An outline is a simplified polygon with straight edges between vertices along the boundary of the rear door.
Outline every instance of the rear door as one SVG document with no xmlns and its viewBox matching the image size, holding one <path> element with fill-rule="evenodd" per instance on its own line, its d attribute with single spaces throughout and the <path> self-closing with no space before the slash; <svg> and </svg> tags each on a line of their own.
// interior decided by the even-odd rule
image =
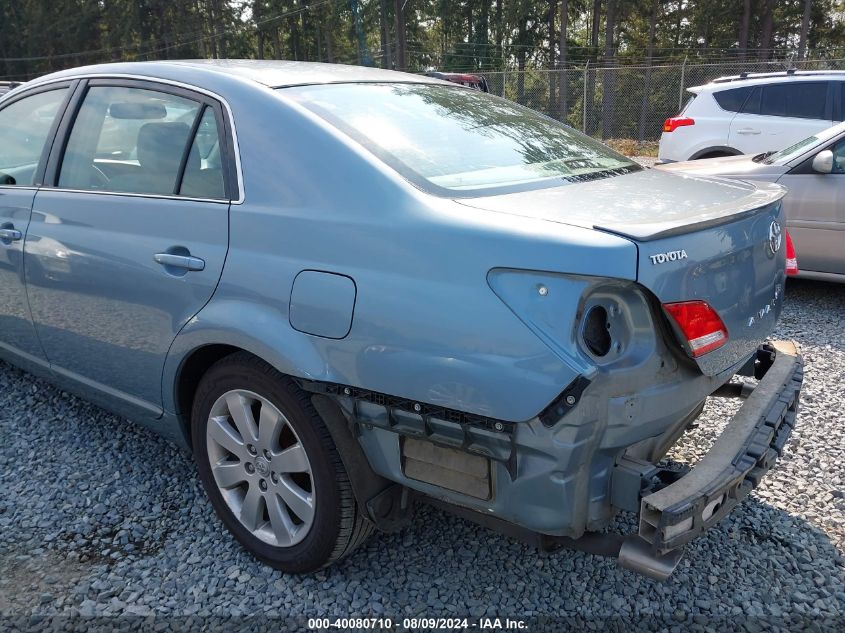
<svg viewBox="0 0 845 633">
<path fill-rule="evenodd" d="M 730 123 L 729 145 L 746 154 L 752 154 L 783 149 L 803 139 L 829 127 L 833 124 L 833 96 L 831 83 L 827 81 L 789 81 L 755 86 L 740 111 Z"/>
<path fill-rule="evenodd" d="M 25 292 L 23 262 L 23 247 L 36 189 L 42 177 L 47 156 L 57 123 L 71 90 L 70 81 L 36 88 L 4 102 L 0 108 L 0 354 L 19 364 L 43 364 L 45 360 L 31 321 Z"/>
<path fill-rule="evenodd" d="M 228 243 L 228 206 L 235 187 L 225 159 L 232 152 L 220 103 L 206 95 L 166 85 L 122 80 L 95 80 L 85 86 L 62 125 L 65 141 L 51 156 L 46 175 L 53 186 L 43 188 L 36 195 L 25 255 L 27 285 L 34 325 L 53 370 L 89 396 L 133 417 L 161 414 L 161 376 L 166 352 L 181 327 L 209 301 L 221 274 Z"/>
</svg>

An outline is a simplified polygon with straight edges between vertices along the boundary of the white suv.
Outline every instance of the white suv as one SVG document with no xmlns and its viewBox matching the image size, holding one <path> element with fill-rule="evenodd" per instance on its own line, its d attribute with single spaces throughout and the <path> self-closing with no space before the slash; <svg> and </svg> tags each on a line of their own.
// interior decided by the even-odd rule
<svg viewBox="0 0 845 633">
<path fill-rule="evenodd" d="M 845 71 L 803 71 L 789 70 L 776 73 L 748 74 L 719 78 L 706 85 L 688 88 L 692 96 L 679 114 L 666 120 L 659 145 L 658 162 L 663 163 L 713 157 L 758 153 L 783 149 L 842 120 L 845 113 Z"/>
</svg>

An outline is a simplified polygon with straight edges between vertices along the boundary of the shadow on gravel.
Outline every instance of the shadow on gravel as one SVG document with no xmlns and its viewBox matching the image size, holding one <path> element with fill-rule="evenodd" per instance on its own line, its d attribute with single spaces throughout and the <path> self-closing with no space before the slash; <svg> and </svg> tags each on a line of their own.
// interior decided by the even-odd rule
<svg viewBox="0 0 845 633">
<path fill-rule="evenodd" d="M 433 508 L 422 508 L 413 526 L 396 536 L 378 535 L 366 549 L 325 574 L 337 584 L 353 583 L 368 566 L 370 557 L 388 558 L 390 577 L 397 573 L 412 593 L 402 589 L 388 594 L 397 613 L 458 612 L 476 615 L 526 612 L 606 617 L 626 612 L 633 615 L 649 614 L 683 620 L 685 614 L 778 616 L 790 612 L 813 617 L 842 615 L 845 611 L 843 556 L 824 532 L 799 518 L 752 498 L 745 501 L 735 512 L 689 547 L 675 574 L 663 584 L 618 568 L 615 561 L 569 550 L 545 554 Z M 622 533 L 636 532 L 632 517 L 620 517 L 612 528 Z M 363 581 L 367 586 L 378 585 L 378 581 Z"/>
</svg>

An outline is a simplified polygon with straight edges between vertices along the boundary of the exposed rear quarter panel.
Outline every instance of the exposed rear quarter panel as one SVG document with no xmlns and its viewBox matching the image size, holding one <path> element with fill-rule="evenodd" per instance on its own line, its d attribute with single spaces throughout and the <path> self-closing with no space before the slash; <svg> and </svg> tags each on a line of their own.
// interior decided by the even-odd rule
<svg viewBox="0 0 845 633">
<path fill-rule="evenodd" d="M 487 274 L 493 267 L 593 274 L 600 270 L 611 276 L 634 279 L 637 249 L 627 240 L 581 228 L 493 213 L 422 194 L 366 152 L 297 107 L 268 103 L 252 104 L 249 119 L 237 120 L 245 175 L 246 203 L 231 206 L 230 248 L 220 285 L 212 301 L 183 331 L 174 344 L 164 382 L 171 385 L 182 357 L 197 347 L 218 342 L 238 345 L 258 354 L 290 375 L 354 386 L 511 421 L 529 420 L 549 403 L 579 374 L 578 363 L 549 347 L 523 324 L 487 285 Z M 342 274 L 354 280 L 357 292 L 351 329 L 344 338 L 335 339 L 298 332 L 289 323 L 289 304 L 293 280 L 303 269 Z M 269 128 L 261 121 L 275 121 Z"/>
</svg>

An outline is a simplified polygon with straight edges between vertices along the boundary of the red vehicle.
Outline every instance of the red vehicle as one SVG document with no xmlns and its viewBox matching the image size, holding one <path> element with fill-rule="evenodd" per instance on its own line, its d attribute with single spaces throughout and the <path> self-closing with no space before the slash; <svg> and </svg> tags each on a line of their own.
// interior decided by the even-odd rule
<svg viewBox="0 0 845 633">
<path fill-rule="evenodd" d="M 0 81 L 0 96 L 8 92 L 19 85 L 19 83 L 15 82 Z"/>
<path fill-rule="evenodd" d="M 433 77 L 477 89 L 483 92 L 490 92 L 486 78 L 481 75 L 458 73 L 436 72 L 434 71 L 426 73 L 427 76 Z"/>
</svg>

